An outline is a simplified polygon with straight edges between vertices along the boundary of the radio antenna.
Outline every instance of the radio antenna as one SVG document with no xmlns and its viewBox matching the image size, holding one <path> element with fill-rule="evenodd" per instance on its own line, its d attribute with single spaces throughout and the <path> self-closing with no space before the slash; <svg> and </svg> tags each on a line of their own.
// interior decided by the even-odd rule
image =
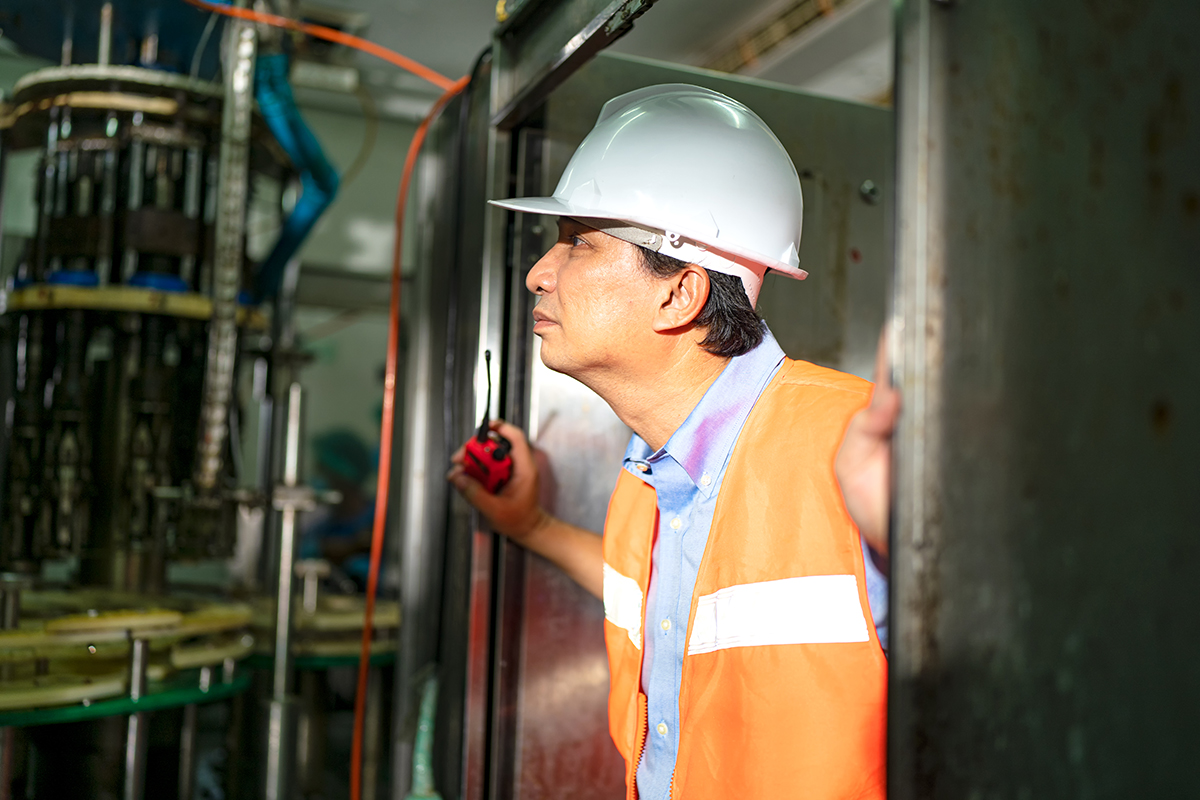
<svg viewBox="0 0 1200 800">
<path fill-rule="evenodd" d="M 490 370 L 491 356 L 490 348 L 485 351 L 485 368 L 487 375 L 487 388 L 486 403 L 483 418 L 477 431 L 476 437 L 479 442 L 483 443 L 487 438 L 489 428 L 490 408 L 490 404 L 492 389 L 492 382 Z"/>
</svg>

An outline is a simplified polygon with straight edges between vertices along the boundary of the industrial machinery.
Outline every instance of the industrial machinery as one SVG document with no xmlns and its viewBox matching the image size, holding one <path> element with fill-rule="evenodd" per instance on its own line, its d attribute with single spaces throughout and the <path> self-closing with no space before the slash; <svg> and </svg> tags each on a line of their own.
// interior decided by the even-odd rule
<svg viewBox="0 0 1200 800">
<path fill-rule="evenodd" d="M 84 785 L 94 796 L 194 796 L 198 704 L 238 697 L 223 753 L 262 750 L 266 765 L 239 789 L 230 765 L 225 788 L 237 795 L 286 797 L 292 752 L 277 728 L 296 724 L 292 674 L 293 580 L 299 512 L 312 507 L 315 494 L 300 483 L 301 397 L 290 319 L 297 247 L 336 189 L 337 178 L 294 109 L 280 39 L 239 21 L 227 25 L 186 5 L 131 2 L 64 5 L 64 27 L 51 31 L 23 6 L 6 18 L 5 34 L 31 54 L 60 62 L 22 77 L 0 109 L 0 166 L 17 154 L 36 154 L 34 236 L 6 238 L 0 391 L 7 411 L 0 447 L 0 592 L 5 610 L 0 633 L 0 796 L 55 797 Z M 232 557 L 238 533 L 238 510 L 256 510 L 263 522 L 258 583 L 275 595 L 252 606 L 168 585 L 169 562 Z M 258 719 L 257 701 L 243 698 L 256 638 L 263 649 L 262 725 L 247 744 L 234 716 Z M 342 611 L 338 629 L 361 633 L 361 604 Z M 238 381 L 255 386 L 251 402 L 236 393 Z M 252 415 L 258 437 L 243 429 Z M 311 625 L 315 607 L 299 615 Z"/>
<path fill-rule="evenodd" d="M 162 591 L 165 558 L 229 555 L 232 544 L 237 437 L 227 433 L 238 417 L 230 404 L 239 329 L 263 328 L 263 316 L 239 304 L 239 291 L 253 284 L 240 240 L 246 217 L 246 192 L 221 191 L 223 98 L 219 86 L 155 70 L 98 64 L 48 68 L 20 80 L 7 109 L 4 152 L 39 149 L 38 230 L 19 256 L 5 315 L 11 339 L 11 438 L 6 455 L 4 568 L 27 573 L 46 558 L 79 557 L 82 583 L 139 591 Z M 242 171 L 281 183 L 289 167 L 284 154 L 261 131 L 223 161 L 241 160 Z"/>
</svg>

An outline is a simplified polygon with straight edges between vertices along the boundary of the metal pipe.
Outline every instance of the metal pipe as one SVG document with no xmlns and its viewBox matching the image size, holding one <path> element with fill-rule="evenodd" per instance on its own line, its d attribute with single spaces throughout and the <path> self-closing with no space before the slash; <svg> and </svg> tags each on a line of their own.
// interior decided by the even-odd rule
<svg viewBox="0 0 1200 800">
<path fill-rule="evenodd" d="M 0 729 L 0 747 L 2 751 L 0 755 L 0 800 L 12 800 L 12 790 L 13 768 L 14 761 L 13 754 L 16 736 L 16 729 L 9 726 Z"/>
<path fill-rule="evenodd" d="M 197 715 L 197 707 L 194 703 L 184 707 L 184 716 L 180 741 L 179 776 L 179 800 L 192 800 L 194 785 Z"/>
<path fill-rule="evenodd" d="M 297 509 L 295 503 L 286 501 L 281 504 L 281 529 L 277 596 L 273 680 L 273 699 L 280 700 L 286 698 L 290 690 L 292 618 L 292 601 L 297 529 Z M 297 381 L 289 386 L 285 445 L 283 485 L 290 490 L 297 486 L 299 475 L 299 460 L 301 445 L 301 416 L 302 388 Z"/>
<path fill-rule="evenodd" d="M 194 794 L 196 761 L 196 736 L 198 708 L 196 704 L 190 704 L 184 707 L 184 719 L 181 733 L 179 771 L 179 800 L 191 800 Z M 201 667 L 198 680 L 198 688 L 206 694 L 212 687 L 215 671 L 212 665 Z"/>
<path fill-rule="evenodd" d="M 265 788 L 264 795 L 267 800 L 291 800 L 295 757 L 295 722 L 296 704 L 293 698 L 282 700 L 271 699 L 268 704 L 267 748 L 265 770 Z"/>
<path fill-rule="evenodd" d="M 100 25 L 97 63 L 102 66 L 110 65 L 111 57 L 113 6 L 111 2 L 102 4 L 100 15 Z"/>
<path fill-rule="evenodd" d="M 125 778 L 123 800 L 142 800 L 145 786 L 147 731 L 148 718 L 144 711 L 129 715 L 125 753 Z M 131 644 L 129 698 L 134 701 L 140 700 L 146 693 L 146 677 L 149 655 L 149 642 L 145 639 L 133 638 Z"/>
<path fill-rule="evenodd" d="M 215 673 L 215 668 L 211 665 L 207 666 L 203 666 L 200 670 L 198 684 L 199 689 L 203 692 L 207 693 L 211 689 Z M 231 680 L 225 682 L 231 682 Z"/>
<path fill-rule="evenodd" d="M 288 391 L 287 413 L 282 484 L 276 491 L 275 504 L 281 516 L 272 689 L 268 721 L 265 796 L 270 800 L 282 800 L 289 797 L 295 757 L 294 734 L 295 699 L 290 696 L 293 581 L 296 549 L 298 508 L 305 502 L 297 490 L 301 447 L 302 388 L 298 382 L 291 382 Z"/>
<path fill-rule="evenodd" d="M 68 6 L 64 17 L 64 34 L 61 49 L 60 66 L 71 66 L 73 55 L 74 31 L 73 20 L 74 14 L 72 6 Z"/>
<path fill-rule="evenodd" d="M 304 575 L 302 602 L 304 610 L 310 613 L 315 613 L 317 609 L 320 577 L 314 572 L 309 572 Z"/>
<path fill-rule="evenodd" d="M 201 211 L 201 186 L 203 167 L 203 156 L 199 147 L 189 147 L 186 154 L 186 165 L 184 186 L 183 212 L 188 219 L 199 219 Z M 182 257 L 180 267 L 180 277 L 191 286 L 195 278 L 196 255 L 190 254 Z"/>
<path fill-rule="evenodd" d="M 0 141 L 0 187 L 5 186 L 5 176 L 7 168 L 7 162 L 8 148 Z M 0 191 L 0 264 L 4 264 L 3 230 L 4 208 L 4 195 L 7 193 Z M 8 276 L 0 274 L 0 281 L 7 281 Z"/>
</svg>

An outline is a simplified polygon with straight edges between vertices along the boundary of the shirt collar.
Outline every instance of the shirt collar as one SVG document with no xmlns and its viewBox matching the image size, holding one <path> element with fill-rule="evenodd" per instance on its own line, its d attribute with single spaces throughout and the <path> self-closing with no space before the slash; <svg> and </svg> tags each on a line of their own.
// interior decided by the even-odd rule
<svg viewBox="0 0 1200 800">
<path fill-rule="evenodd" d="M 649 465 L 651 470 L 654 463 L 669 456 L 679 463 L 699 490 L 707 497 L 717 488 L 716 481 L 730 453 L 740 431 L 755 402 L 786 356 L 770 331 L 765 328 L 762 342 L 748 353 L 732 358 L 689 415 L 663 448 L 655 453 L 637 433 L 633 435 L 625 455 L 626 466 L 632 464 L 636 474 L 645 471 L 638 465 Z"/>
</svg>

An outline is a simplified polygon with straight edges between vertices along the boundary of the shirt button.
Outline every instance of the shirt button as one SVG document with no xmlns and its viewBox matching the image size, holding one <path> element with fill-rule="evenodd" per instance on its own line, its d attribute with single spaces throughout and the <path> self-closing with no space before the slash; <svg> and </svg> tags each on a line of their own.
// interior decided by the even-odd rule
<svg viewBox="0 0 1200 800">
<path fill-rule="evenodd" d="M 656 728 L 657 732 L 662 736 L 666 736 L 668 732 L 668 727 L 665 722 L 660 722 Z"/>
<path fill-rule="evenodd" d="M 639 471 L 645 473 L 649 468 L 647 464 L 641 463 L 636 463 L 635 468 Z"/>
<path fill-rule="evenodd" d="M 677 517 L 672 519 L 670 523 L 671 528 L 675 530 L 679 530 L 682 525 L 681 518 Z"/>
<path fill-rule="evenodd" d="M 706 473 L 701 476 L 701 484 L 706 487 L 710 485 L 712 481 L 711 477 Z"/>
<path fill-rule="evenodd" d="M 664 631 L 669 631 L 671 627 L 671 621 L 668 619 L 662 619 L 661 626 Z"/>
</svg>

